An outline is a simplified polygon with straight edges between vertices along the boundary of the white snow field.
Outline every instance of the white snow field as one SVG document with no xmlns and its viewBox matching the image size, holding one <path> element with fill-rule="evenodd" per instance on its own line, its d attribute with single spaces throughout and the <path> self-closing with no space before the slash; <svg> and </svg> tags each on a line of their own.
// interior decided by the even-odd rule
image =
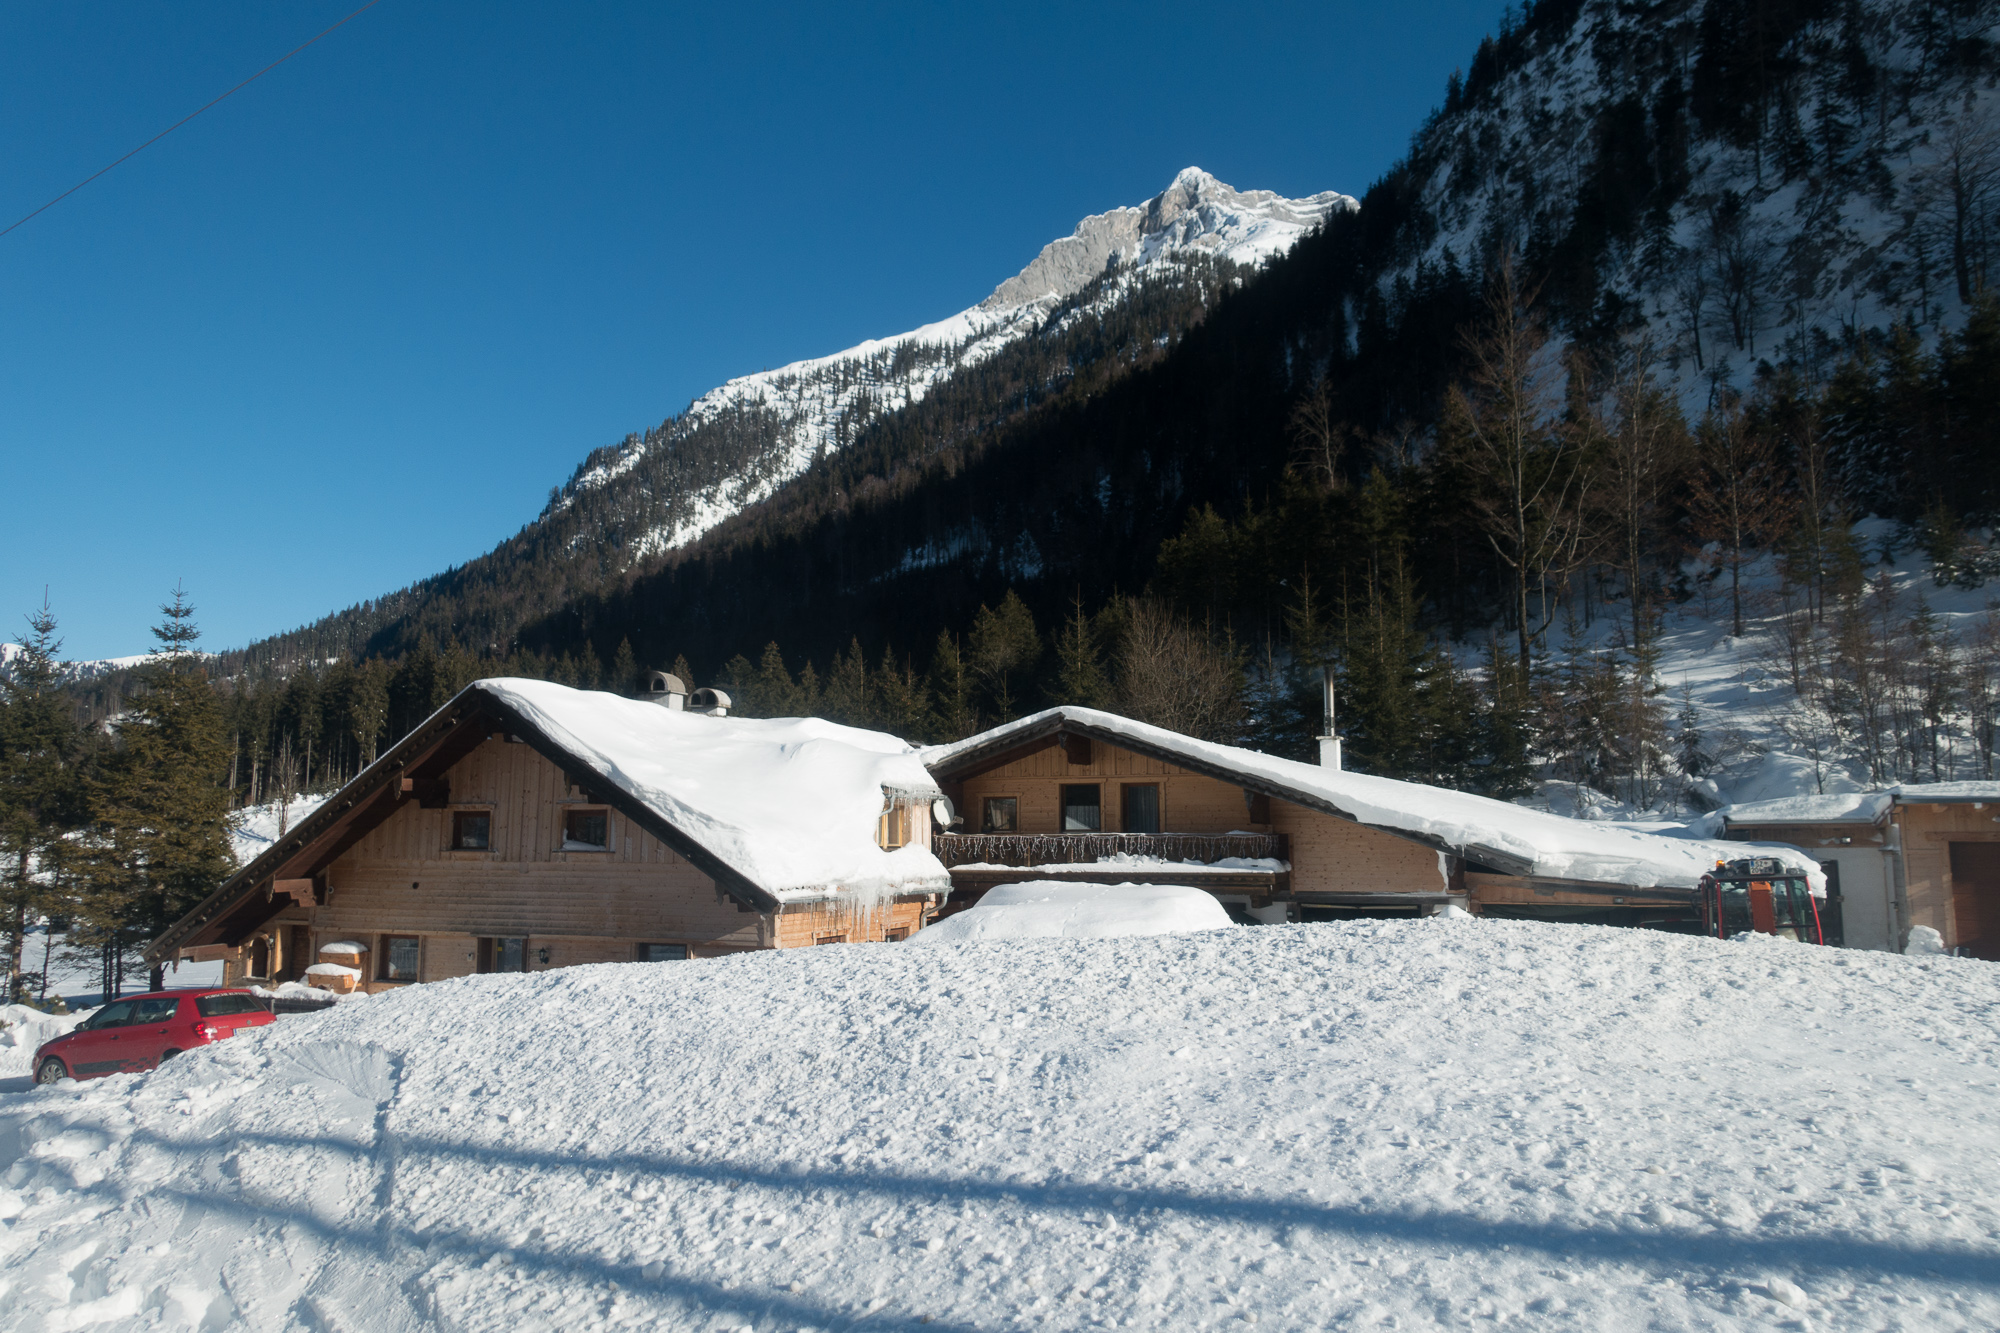
<svg viewBox="0 0 2000 1333">
<path fill-rule="evenodd" d="M 2000 1324 L 2000 969 L 1988 964 L 1576 927 L 1440 918 L 1420 921 L 1252 927 L 1130 939 L 805 949 L 686 963 L 608 965 L 438 983 L 276 1025 L 139 1074 L 0 1097 L 0 1329 L 406 1330 L 1211 1328 L 1992 1329 Z"/>
</svg>

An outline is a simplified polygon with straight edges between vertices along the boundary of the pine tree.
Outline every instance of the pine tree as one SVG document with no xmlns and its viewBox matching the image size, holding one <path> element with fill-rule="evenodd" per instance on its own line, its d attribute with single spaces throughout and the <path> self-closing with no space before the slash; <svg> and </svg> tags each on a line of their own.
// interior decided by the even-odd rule
<svg viewBox="0 0 2000 1333">
<path fill-rule="evenodd" d="M 930 701 L 924 681 L 906 660 L 899 664 L 892 650 L 885 646 L 881 662 L 873 675 L 871 683 L 874 691 L 874 714 L 882 728 L 894 735 L 913 741 L 930 738 Z"/>
<path fill-rule="evenodd" d="M 854 638 L 845 652 L 836 654 L 831 664 L 818 714 L 831 720 L 853 726 L 871 726 L 875 724 L 868 675 L 858 638 Z"/>
<path fill-rule="evenodd" d="M 1002 723 L 1013 720 L 1019 679 L 1032 669 L 1041 655 L 1041 640 L 1030 611 L 1011 587 L 996 609 L 981 604 L 968 635 L 966 657 L 969 668 Z"/>
<path fill-rule="evenodd" d="M 948 631 L 940 630 L 934 649 L 929 678 L 929 692 L 932 703 L 932 735 L 941 742 L 954 741 L 970 735 L 978 729 L 978 716 L 972 700 L 972 680 L 956 639 Z"/>
<path fill-rule="evenodd" d="M 65 834 L 82 823 L 85 813 L 78 765 L 83 747 L 67 700 L 61 692 L 55 620 L 46 603 L 28 616 L 30 631 L 20 653 L 0 671 L 0 853 L 10 861 L 0 898 L 8 961 L 8 996 L 12 1002 L 22 1002 L 29 981 L 24 962 L 27 932 L 51 903 L 53 882 L 68 844 Z"/>
<path fill-rule="evenodd" d="M 229 754 L 221 703 L 194 648 L 199 636 L 186 595 L 178 587 L 154 633 L 160 644 L 140 672 L 140 690 L 118 728 L 118 748 L 107 758 L 91 795 L 96 838 L 85 903 L 90 931 L 103 953 L 109 992 L 119 989 L 127 950 L 157 935 L 215 889 L 236 868 L 230 844 L 230 794 L 226 786 Z M 156 964 L 151 984 L 156 988 L 164 980 Z"/>
<path fill-rule="evenodd" d="M 799 688 L 785 665 L 776 641 L 766 644 L 751 685 L 750 700 L 751 715 L 763 717 L 794 717 L 803 715 Z"/>
<path fill-rule="evenodd" d="M 629 637 L 622 637 L 616 650 L 604 686 L 606 690 L 623 695 L 633 694 L 639 691 L 641 671 Z"/>
<path fill-rule="evenodd" d="M 1050 703 L 1103 709 L 1110 706 L 1112 695 L 1111 683 L 1106 672 L 1097 628 L 1084 612 L 1079 589 L 1073 601 L 1073 613 L 1057 640 L 1058 671 L 1050 697 Z"/>
<path fill-rule="evenodd" d="M 677 654 L 674 659 L 669 672 L 678 678 L 691 691 L 699 686 L 689 660 L 682 654 Z"/>
</svg>

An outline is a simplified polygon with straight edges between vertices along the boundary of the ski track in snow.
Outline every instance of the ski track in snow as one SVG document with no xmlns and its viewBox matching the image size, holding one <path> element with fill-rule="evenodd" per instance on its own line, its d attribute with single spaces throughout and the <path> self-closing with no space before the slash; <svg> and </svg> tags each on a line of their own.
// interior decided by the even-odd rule
<svg viewBox="0 0 2000 1333">
<path fill-rule="evenodd" d="M 0 1098 L 0 1329 L 903 1329 L 1511 1326 L 1592 1329 L 1989 1329 L 2000 1325 L 1999 971 L 1988 963 L 1455 918 L 1232 929 L 1136 939 L 801 950 L 691 963 L 610 965 L 433 984 L 264 1029 L 143 1074 Z"/>
</svg>

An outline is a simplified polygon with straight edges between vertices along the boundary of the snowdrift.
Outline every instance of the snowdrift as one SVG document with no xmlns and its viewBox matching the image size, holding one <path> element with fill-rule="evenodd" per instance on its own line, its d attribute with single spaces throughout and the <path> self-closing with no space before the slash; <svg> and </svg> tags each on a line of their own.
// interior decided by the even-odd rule
<svg viewBox="0 0 2000 1333">
<path fill-rule="evenodd" d="M 1551 925 L 1435 919 L 1221 930 L 1137 939 L 1024 941 L 1007 947 L 871 945 L 462 979 L 292 1019 L 176 1060 L 158 1072 L 0 1098 L 0 1329 L 599 1329 L 862 1329 L 1488 1327 L 1591 1329 L 1947 1329 L 2000 1327 L 2000 967 Z"/>
<path fill-rule="evenodd" d="M 1045 938 L 1098 939 L 1155 935 L 1231 927 L 1230 917 L 1215 897 L 1201 889 L 1184 886 L 1144 884 L 1078 884 L 1044 880 L 997 886 L 987 891 L 973 908 L 950 916 L 919 933 L 911 943 L 932 945 Z"/>
</svg>

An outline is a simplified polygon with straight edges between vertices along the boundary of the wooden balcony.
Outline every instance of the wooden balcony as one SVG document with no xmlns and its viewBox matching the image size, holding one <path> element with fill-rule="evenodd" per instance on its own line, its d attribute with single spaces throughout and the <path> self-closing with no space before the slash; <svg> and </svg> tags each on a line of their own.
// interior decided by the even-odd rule
<svg viewBox="0 0 2000 1333">
<path fill-rule="evenodd" d="M 976 892 L 999 884 L 1046 878 L 1096 883 L 1171 883 L 1192 885 L 1223 893 L 1250 894 L 1260 900 L 1289 888 L 1289 844 L 1285 834 L 1087 833 L 1037 834 L 943 834 L 934 836 L 933 850 L 951 873 L 956 890 Z M 1224 867 L 1215 863 L 1234 859 L 1271 861 L 1276 865 Z"/>
<path fill-rule="evenodd" d="M 1269 859 L 1289 862 L 1288 838 L 1283 834 L 1206 834 L 1172 833 L 1148 834 L 1075 832 L 1054 834 L 937 834 L 933 849 L 947 868 L 969 863 L 1021 867 L 1097 862 L 1121 856 L 1208 864 L 1227 859 Z"/>
</svg>

